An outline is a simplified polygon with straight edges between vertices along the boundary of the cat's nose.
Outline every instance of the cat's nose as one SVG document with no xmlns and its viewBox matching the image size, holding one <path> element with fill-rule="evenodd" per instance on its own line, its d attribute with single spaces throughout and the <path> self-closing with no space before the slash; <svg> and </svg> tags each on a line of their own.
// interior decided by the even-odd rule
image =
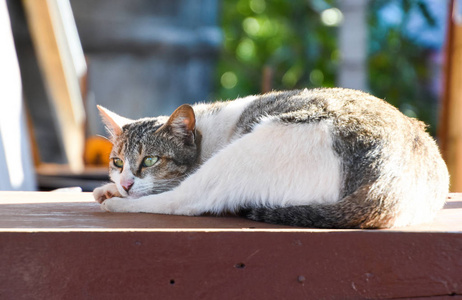
<svg viewBox="0 0 462 300">
<path fill-rule="evenodd" d="M 126 192 L 128 192 L 132 187 L 134 183 L 134 181 L 125 181 L 127 182 L 122 182 L 121 185 Z"/>
</svg>

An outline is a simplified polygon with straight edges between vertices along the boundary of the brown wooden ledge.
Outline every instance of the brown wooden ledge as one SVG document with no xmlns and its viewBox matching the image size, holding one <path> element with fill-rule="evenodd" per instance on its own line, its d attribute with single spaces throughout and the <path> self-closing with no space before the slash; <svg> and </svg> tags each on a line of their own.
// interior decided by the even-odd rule
<svg viewBox="0 0 462 300">
<path fill-rule="evenodd" d="M 429 297 L 441 298 L 462 296 L 462 194 L 451 194 L 445 207 L 432 223 L 418 226 L 385 230 L 329 230 L 296 228 L 259 223 L 236 217 L 216 217 L 212 216 L 190 217 L 147 214 L 115 214 L 101 212 L 89 193 L 0 192 L 0 299 L 270 299 L 305 299 L 418 298 Z"/>
</svg>

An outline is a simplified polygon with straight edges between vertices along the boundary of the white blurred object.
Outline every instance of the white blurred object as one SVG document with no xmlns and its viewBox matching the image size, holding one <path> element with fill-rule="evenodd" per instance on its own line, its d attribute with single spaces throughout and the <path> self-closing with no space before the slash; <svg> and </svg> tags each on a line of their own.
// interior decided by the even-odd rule
<svg viewBox="0 0 462 300">
<path fill-rule="evenodd" d="M 367 91 L 367 70 L 366 66 L 367 50 L 367 27 L 366 22 L 367 0 L 343 0 L 338 2 L 340 10 L 343 14 L 343 21 L 339 28 L 339 42 L 341 54 L 341 66 L 339 72 L 337 85 L 341 87 L 357 89 Z"/>
<path fill-rule="evenodd" d="M 453 6 L 454 4 L 453 13 L 453 18 L 456 23 L 461 24 L 462 24 L 462 0 L 455 0 Z"/>
<path fill-rule="evenodd" d="M 82 188 L 80 187 L 67 187 L 65 188 L 59 188 L 51 191 L 51 192 L 62 193 L 78 193 L 82 192 Z"/>
<path fill-rule="evenodd" d="M 32 159 L 28 137 L 27 128 L 25 124 L 21 79 L 18 62 L 16 54 L 6 0 L 0 0 L 0 45 L 0 84 L 0 190 L 33 190 L 37 187 L 33 168 Z"/>
</svg>

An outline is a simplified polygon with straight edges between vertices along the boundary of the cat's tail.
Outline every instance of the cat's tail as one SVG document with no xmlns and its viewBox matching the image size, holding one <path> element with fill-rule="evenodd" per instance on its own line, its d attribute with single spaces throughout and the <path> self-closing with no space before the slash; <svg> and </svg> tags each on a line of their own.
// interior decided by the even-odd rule
<svg viewBox="0 0 462 300">
<path fill-rule="evenodd" d="M 367 201 L 367 193 L 369 189 L 365 187 L 346 197 L 336 203 L 330 204 L 318 204 L 297 206 L 277 207 L 266 207 L 244 208 L 238 214 L 255 221 L 260 221 L 268 223 L 301 227 L 322 228 L 387 228 L 393 225 L 393 221 L 390 216 L 394 215 L 392 207 L 383 207 L 383 202 Z"/>
</svg>

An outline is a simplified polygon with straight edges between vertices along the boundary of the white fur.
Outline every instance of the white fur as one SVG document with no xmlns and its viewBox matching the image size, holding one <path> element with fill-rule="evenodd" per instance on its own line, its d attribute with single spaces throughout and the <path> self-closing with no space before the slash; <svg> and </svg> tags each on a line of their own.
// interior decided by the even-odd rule
<svg viewBox="0 0 462 300">
<path fill-rule="evenodd" d="M 248 96 L 248 97 L 237 99 L 228 103 L 226 106 L 215 115 L 207 114 L 207 104 L 198 105 L 193 108 L 196 112 L 196 129 L 202 133 L 201 160 L 202 162 L 207 160 L 215 154 L 219 150 L 228 144 L 233 136 L 233 130 L 241 115 L 245 108 L 257 98 L 256 96 Z"/>
<path fill-rule="evenodd" d="M 238 117 L 239 113 L 252 99 L 247 99 L 234 107 L 234 110 L 220 112 L 215 118 L 229 117 L 228 127 L 216 127 L 217 121 L 211 116 L 201 124 L 203 132 L 209 131 L 205 157 L 216 153 L 209 159 L 193 174 L 171 191 L 160 194 L 145 196 L 137 199 L 111 198 L 103 202 L 102 208 L 109 211 L 122 212 L 142 212 L 172 214 L 197 215 L 206 212 L 215 212 L 234 211 L 245 204 L 278 206 L 285 205 L 296 205 L 316 203 L 332 203 L 339 200 L 342 181 L 341 160 L 332 149 L 331 124 L 326 121 L 310 124 L 284 124 L 270 118 L 264 119 L 249 133 L 226 144 L 226 140 L 222 136 Z M 214 148 L 212 140 L 221 145 Z"/>
</svg>

